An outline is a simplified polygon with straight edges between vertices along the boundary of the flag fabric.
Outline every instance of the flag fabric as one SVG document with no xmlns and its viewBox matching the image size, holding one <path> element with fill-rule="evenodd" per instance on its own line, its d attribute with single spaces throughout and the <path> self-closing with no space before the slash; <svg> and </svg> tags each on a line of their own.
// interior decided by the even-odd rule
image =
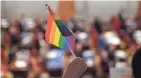
<svg viewBox="0 0 141 78">
<path fill-rule="evenodd" d="M 60 16 L 61 20 L 67 20 L 71 18 L 75 13 L 75 6 L 74 1 L 64 1 L 60 0 L 59 3 L 57 10 L 57 14 Z"/>
<path fill-rule="evenodd" d="M 59 18 L 50 8 L 49 6 L 48 9 L 50 13 L 50 15 L 48 17 L 48 22 L 46 28 L 45 39 L 50 43 L 60 48 L 66 50 L 64 51 L 69 51 L 69 52 L 74 50 L 75 38 L 75 37 L 71 30 L 69 30 L 66 26 Z"/>
</svg>

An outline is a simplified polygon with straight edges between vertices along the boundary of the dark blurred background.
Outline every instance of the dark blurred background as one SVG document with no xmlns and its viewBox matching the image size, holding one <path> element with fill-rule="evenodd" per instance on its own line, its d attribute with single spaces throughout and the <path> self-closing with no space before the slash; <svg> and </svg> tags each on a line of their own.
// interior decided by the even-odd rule
<svg viewBox="0 0 141 78">
<path fill-rule="evenodd" d="M 70 53 L 60 49 L 52 45 L 45 41 L 45 35 L 44 37 L 47 21 L 48 23 L 47 17 L 49 13 L 48 12 L 45 6 L 46 3 L 50 5 L 52 9 L 57 13 L 64 22 L 75 34 L 77 39 L 76 40 L 75 48 L 74 52 L 77 57 L 80 57 L 85 60 L 88 68 L 85 73 L 80 78 L 110 78 L 110 72 L 109 67 L 122 68 L 131 68 L 131 60 L 137 47 L 141 44 L 141 1 L 2 1 L 1 8 L 1 77 L 4 78 L 61 78 L 64 71 L 70 62 L 72 61 L 73 57 Z"/>
</svg>

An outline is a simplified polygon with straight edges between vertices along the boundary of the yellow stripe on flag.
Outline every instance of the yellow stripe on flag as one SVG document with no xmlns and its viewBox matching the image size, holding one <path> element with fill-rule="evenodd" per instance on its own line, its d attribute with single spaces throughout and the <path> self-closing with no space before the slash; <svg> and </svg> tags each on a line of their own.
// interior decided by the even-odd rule
<svg viewBox="0 0 141 78">
<path fill-rule="evenodd" d="M 57 26 L 55 28 L 55 35 L 52 36 L 56 36 L 54 38 L 54 44 L 59 47 L 59 41 L 61 33 L 60 32 Z M 55 24 L 55 23 L 54 22 L 54 24 Z"/>
<path fill-rule="evenodd" d="M 52 24 L 50 33 L 49 38 L 49 42 L 53 43 L 54 41 L 54 36 L 55 38 L 54 34 L 55 36 L 55 31 L 56 25 L 54 21 L 52 21 Z"/>
</svg>

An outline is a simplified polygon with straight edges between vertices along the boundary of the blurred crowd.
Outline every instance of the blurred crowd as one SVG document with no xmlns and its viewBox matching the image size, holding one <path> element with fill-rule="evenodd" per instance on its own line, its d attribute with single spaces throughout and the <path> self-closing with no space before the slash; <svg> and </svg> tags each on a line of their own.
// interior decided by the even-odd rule
<svg viewBox="0 0 141 78">
<path fill-rule="evenodd" d="M 5 18 L 1 18 L 1 77 L 4 78 L 47 78 L 54 77 L 52 78 L 61 77 L 64 71 L 68 65 L 73 59 L 73 57 L 70 52 L 66 52 L 52 45 L 45 41 L 45 36 L 44 36 L 46 28 L 47 21 L 45 18 L 45 20 L 40 17 L 35 18 L 35 19 L 27 17 L 23 15 L 19 18 L 15 18 L 10 20 Z M 130 67 L 130 62 L 135 51 L 137 46 L 141 44 L 141 17 L 139 17 L 135 19 L 123 18 L 121 14 L 117 14 L 119 15 L 112 16 L 109 18 L 109 22 L 105 22 L 101 21 L 102 20 L 97 17 L 93 19 L 93 20 L 86 24 L 83 24 L 84 20 L 83 19 L 75 18 L 75 17 L 69 20 L 64 22 L 75 34 L 77 39 L 76 40 L 75 48 L 74 52 L 77 57 L 80 57 L 85 60 L 86 63 L 88 68 L 85 73 L 80 77 L 83 78 L 108 78 L 109 76 L 109 68 L 112 67 L 121 68 Z"/>
</svg>

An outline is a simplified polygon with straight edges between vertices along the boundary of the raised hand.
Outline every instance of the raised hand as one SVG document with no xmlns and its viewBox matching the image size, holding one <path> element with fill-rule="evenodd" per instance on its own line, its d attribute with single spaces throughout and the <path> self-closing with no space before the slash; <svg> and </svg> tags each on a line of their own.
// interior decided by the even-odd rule
<svg viewBox="0 0 141 78">
<path fill-rule="evenodd" d="M 63 78 L 78 78 L 84 73 L 87 68 L 86 64 L 85 64 L 84 60 L 81 59 L 81 58 L 77 58 L 73 60 L 68 66 L 63 76 Z"/>
</svg>

